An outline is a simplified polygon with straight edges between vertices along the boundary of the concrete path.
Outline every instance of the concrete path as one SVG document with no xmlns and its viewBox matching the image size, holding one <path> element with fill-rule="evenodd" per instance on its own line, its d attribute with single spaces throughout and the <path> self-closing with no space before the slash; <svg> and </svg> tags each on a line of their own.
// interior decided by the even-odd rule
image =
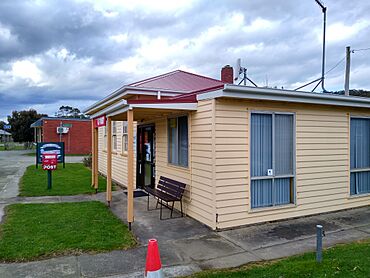
<svg viewBox="0 0 370 278">
<path fill-rule="evenodd" d="M 13 277 L 119 277 L 143 277 L 145 262 L 147 240 L 154 237 L 158 239 L 165 277 L 174 277 L 188 275 L 209 268 L 221 268 L 234 267 L 251 262 L 279 258 L 315 250 L 315 227 L 317 223 L 323 225 L 326 232 L 324 243 L 325 247 L 347 242 L 370 238 L 370 207 L 356 209 L 315 216 L 258 225 L 220 232 L 214 232 L 198 222 L 188 217 L 159 221 L 159 210 L 146 211 L 146 197 L 134 198 L 135 214 L 135 221 L 133 225 L 133 231 L 140 244 L 137 248 L 126 250 L 118 250 L 106 253 L 59 257 L 35 262 L 0 264 L 0 277 L 4 278 Z M 16 167 L 7 167 L 8 174 L 0 176 L 0 183 L 7 179 L 6 188 L 14 193 L 0 195 L 0 207 L 13 203 L 45 203 L 86 201 L 93 200 L 105 202 L 105 194 L 101 193 L 94 195 L 31 197 L 16 197 L 15 191 L 20 176 L 26 165 L 33 163 L 33 159 L 28 161 L 26 156 L 23 162 Z M 112 212 L 125 222 L 126 214 L 127 198 L 123 191 L 113 191 Z M 8 163 L 2 162 L 0 157 L 0 172 Z"/>
</svg>

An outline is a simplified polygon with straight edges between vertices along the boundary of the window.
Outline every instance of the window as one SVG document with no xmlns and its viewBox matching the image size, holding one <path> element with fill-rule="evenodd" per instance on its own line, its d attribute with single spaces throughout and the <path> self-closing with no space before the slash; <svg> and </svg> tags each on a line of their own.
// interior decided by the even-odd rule
<svg viewBox="0 0 370 278">
<path fill-rule="evenodd" d="M 188 166 L 188 116 L 181 116 L 183 117 L 172 118 L 168 119 L 168 162 L 175 165 L 186 167 Z"/>
<path fill-rule="evenodd" d="M 128 150 L 128 129 L 127 131 L 128 125 L 126 120 L 124 123 L 123 121 L 123 127 L 122 131 L 123 135 L 122 136 L 122 152 L 127 152 Z"/>
<path fill-rule="evenodd" d="M 350 166 L 351 170 L 350 179 L 350 194 L 353 195 L 361 194 L 370 193 L 370 118 L 351 118 L 350 125 Z"/>
<path fill-rule="evenodd" d="M 117 150 L 117 123 L 116 121 L 112 121 L 112 148 L 113 150 Z"/>
<path fill-rule="evenodd" d="M 107 150 L 107 130 L 106 126 L 103 126 L 103 138 L 104 136 L 103 141 L 103 150 Z"/>
<path fill-rule="evenodd" d="M 294 118 L 292 114 L 274 113 L 252 113 L 251 117 L 251 207 L 253 208 L 274 206 L 294 203 L 294 130 L 293 126 L 294 122 Z"/>
</svg>

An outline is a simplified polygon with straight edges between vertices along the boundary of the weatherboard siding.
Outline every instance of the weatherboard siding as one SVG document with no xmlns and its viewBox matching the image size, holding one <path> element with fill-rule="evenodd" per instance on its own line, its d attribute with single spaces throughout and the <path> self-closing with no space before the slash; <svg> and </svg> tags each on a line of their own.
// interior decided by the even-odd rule
<svg viewBox="0 0 370 278">
<path fill-rule="evenodd" d="M 112 180 L 117 183 L 123 186 L 127 186 L 127 154 L 123 153 L 122 138 L 123 133 L 122 132 L 122 128 L 123 122 L 117 120 L 116 124 L 117 128 L 117 149 L 112 151 Z M 104 142 L 104 128 L 100 126 L 98 134 L 98 166 L 99 172 L 106 176 L 107 173 L 107 156 L 106 145 Z M 136 185 L 136 167 L 134 167 L 134 189 Z M 134 125 L 134 134 L 136 134 L 136 125 Z M 136 163 L 136 157 L 134 154 L 134 163 Z M 134 147 L 134 153 L 136 153 L 136 149 Z M 113 149 L 113 142 L 112 147 Z"/>
<path fill-rule="evenodd" d="M 214 222 L 215 217 L 213 211 L 214 204 L 212 194 L 212 142 L 211 138 L 212 128 L 212 101 L 201 101 L 198 105 L 198 112 L 188 113 L 189 133 L 189 164 L 187 168 L 168 164 L 168 145 L 167 118 L 163 118 L 159 120 L 154 121 L 156 133 L 156 182 L 158 182 L 159 177 L 163 176 L 171 178 L 187 184 L 183 199 L 184 203 L 184 210 L 186 214 L 215 229 Z M 183 113 L 177 115 L 185 115 Z"/>
<path fill-rule="evenodd" d="M 271 221 L 362 206 L 370 205 L 370 196 L 349 197 L 349 115 L 370 115 L 370 113 L 359 109 L 352 109 L 324 106 L 298 105 L 274 102 L 258 102 L 248 101 L 216 100 L 215 120 L 216 159 L 215 175 L 216 179 L 216 212 L 218 216 L 217 228 L 226 228 L 267 221 Z M 296 204 L 273 208 L 267 208 L 252 210 L 250 206 L 249 193 L 250 184 L 249 169 L 249 115 L 252 110 L 292 112 L 296 115 Z"/>
</svg>

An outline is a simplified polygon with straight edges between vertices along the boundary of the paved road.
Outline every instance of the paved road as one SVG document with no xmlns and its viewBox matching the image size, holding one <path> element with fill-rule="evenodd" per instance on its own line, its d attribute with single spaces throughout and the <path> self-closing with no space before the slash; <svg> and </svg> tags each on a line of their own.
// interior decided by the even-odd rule
<svg viewBox="0 0 370 278">
<path fill-rule="evenodd" d="M 18 195 L 18 183 L 20 178 L 23 174 L 27 166 L 31 165 L 34 161 L 34 157 L 24 155 L 28 151 L 0 151 L 0 199 L 5 199 L 15 197 Z"/>
<path fill-rule="evenodd" d="M 13 199 L 18 196 L 19 190 L 18 184 L 20 179 L 26 170 L 27 166 L 31 165 L 35 163 L 35 158 L 24 154 L 28 153 L 32 151 L 0 151 L 0 223 L 3 215 L 4 208 L 8 199 Z M 66 162 L 78 162 L 82 161 L 82 157 L 66 157 Z"/>
</svg>

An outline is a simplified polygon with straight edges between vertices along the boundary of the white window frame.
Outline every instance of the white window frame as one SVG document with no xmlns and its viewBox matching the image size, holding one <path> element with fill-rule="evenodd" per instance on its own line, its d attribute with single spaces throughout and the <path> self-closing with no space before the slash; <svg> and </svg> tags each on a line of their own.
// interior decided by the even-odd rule
<svg viewBox="0 0 370 278">
<path fill-rule="evenodd" d="M 189 157 L 190 153 L 189 151 L 190 149 L 189 144 L 190 136 L 190 132 L 189 115 L 185 114 L 181 115 L 179 115 L 168 117 L 166 122 L 167 138 L 167 163 L 172 166 L 179 167 L 187 169 L 189 168 Z M 180 145 L 179 138 L 178 118 L 185 117 L 186 117 L 187 119 L 188 138 L 187 151 L 187 165 L 185 166 L 178 163 L 176 163 L 170 162 L 170 154 L 169 150 L 170 146 L 169 137 L 169 121 L 172 119 L 176 119 L 177 123 L 177 140 L 178 152 L 179 150 L 179 143 Z M 178 153 L 178 157 L 179 159 L 179 155 Z"/>
<path fill-rule="evenodd" d="M 127 121 L 123 121 L 122 130 L 122 154 L 127 154 L 128 148 L 128 125 Z"/>
<path fill-rule="evenodd" d="M 112 121 L 112 151 L 117 151 L 118 146 L 117 137 L 117 123 L 116 121 Z"/>
<path fill-rule="evenodd" d="M 366 196 L 370 195 L 370 192 L 360 193 L 356 192 L 358 193 L 351 194 L 351 174 L 353 173 L 366 172 L 370 172 L 370 167 L 366 168 L 356 168 L 352 169 L 351 166 L 351 123 L 352 119 L 365 119 L 370 121 L 370 116 L 360 116 L 352 115 L 350 116 L 349 125 L 349 167 L 350 171 L 349 182 L 349 193 L 350 197 L 355 197 Z M 358 190 L 359 189 L 355 190 L 358 191 Z"/>
<path fill-rule="evenodd" d="M 289 207 L 296 206 L 297 201 L 296 163 L 296 112 L 261 110 L 250 110 L 248 114 L 248 124 L 249 136 L 248 140 L 249 146 L 249 199 L 249 211 L 253 211 L 268 210 L 285 207 Z M 252 177 L 251 172 L 252 168 L 251 161 L 251 128 L 252 114 L 267 114 L 272 115 L 272 124 L 273 122 L 272 131 L 272 164 L 273 174 L 272 176 L 268 176 Z M 289 175 L 281 175 L 275 176 L 275 151 L 275 131 L 274 116 L 275 114 L 286 115 L 292 115 L 293 117 L 293 154 L 293 174 Z M 293 200 L 291 200 L 291 203 L 279 205 L 275 205 L 263 207 L 253 208 L 252 205 L 252 180 L 273 179 L 277 179 L 279 178 L 292 178 L 293 185 Z"/>
</svg>

